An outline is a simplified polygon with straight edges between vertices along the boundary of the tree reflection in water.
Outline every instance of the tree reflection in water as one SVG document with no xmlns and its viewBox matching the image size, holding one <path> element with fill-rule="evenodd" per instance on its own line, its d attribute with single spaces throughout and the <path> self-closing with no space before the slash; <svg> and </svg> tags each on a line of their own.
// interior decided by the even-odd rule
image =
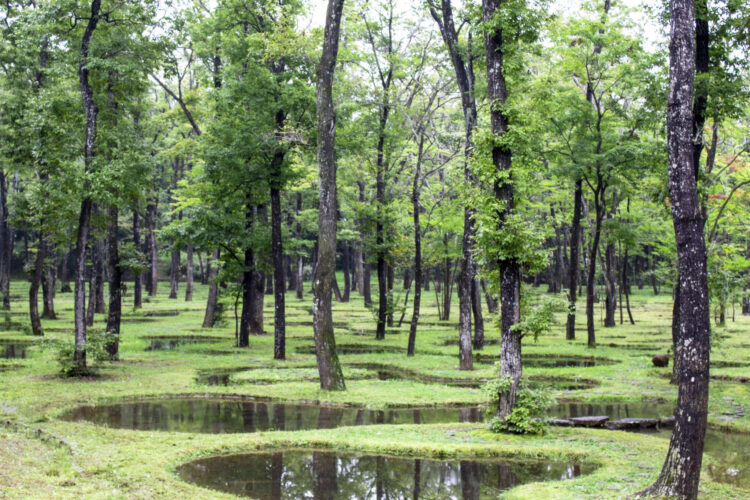
<svg viewBox="0 0 750 500">
<path fill-rule="evenodd" d="M 294 450 L 267 454 L 250 454 L 208 458 L 188 463 L 179 468 L 179 474 L 184 480 L 209 488 L 265 500 L 312 498 L 319 500 L 331 500 L 356 498 L 378 500 L 410 498 L 414 500 L 430 498 L 472 500 L 495 496 L 514 486 L 528 482 L 572 478 L 584 472 L 579 465 L 562 462 L 481 460 L 477 461 L 445 462 L 432 460 L 399 458 L 383 456 L 362 456 L 324 451 L 305 451 Z"/>
</svg>

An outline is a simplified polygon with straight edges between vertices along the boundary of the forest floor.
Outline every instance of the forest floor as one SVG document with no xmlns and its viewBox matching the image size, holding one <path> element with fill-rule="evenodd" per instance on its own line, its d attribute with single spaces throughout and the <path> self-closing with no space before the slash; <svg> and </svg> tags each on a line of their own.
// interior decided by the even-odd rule
<svg viewBox="0 0 750 500">
<path fill-rule="evenodd" d="M 496 435 L 477 423 L 454 423 L 353 426 L 322 430 L 272 431 L 233 433 L 192 432 L 195 422 L 171 422 L 169 431 L 120 429 L 65 418 L 77 406 L 170 397 L 231 398 L 270 398 L 274 401 L 327 403 L 379 410 L 390 408 L 475 405 L 487 402 L 480 383 L 497 375 L 492 363 L 499 355 L 498 331 L 488 320 L 485 339 L 494 342 L 484 348 L 473 372 L 458 371 L 456 314 L 450 321 L 438 321 L 433 290 L 424 294 L 416 357 L 406 357 L 409 312 L 402 326 L 391 328 L 383 341 L 376 341 L 374 318 L 355 291 L 350 303 L 334 303 L 334 320 L 348 390 L 326 393 L 319 389 L 313 346 L 311 295 L 307 289 L 303 301 L 287 293 L 287 360 L 273 361 L 273 297 L 266 296 L 265 324 L 268 335 L 251 337 L 249 349 L 234 348 L 234 318 L 228 310 L 223 326 L 201 329 L 207 287 L 197 285 L 193 302 L 167 299 L 167 284 L 138 311 L 131 310 L 132 291 L 125 297 L 119 362 L 102 364 L 98 376 L 80 380 L 61 378 L 53 341 L 72 342 L 72 294 L 57 294 L 57 320 L 44 320 L 45 339 L 28 337 L 27 282 L 12 282 L 12 312 L 0 321 L 0 358 L 5 344 L 31 342 L 22 358 L 0 360 L 0 498 L 235 498 L 231 495 L 191 485 L 176 474 L 180 464 L 213 455 L 293 448 L 346 450 L 351 452 L 455 460 L 476 457 L 546 458 L 587 465 L 591 471 L 574 479 L 523 484 L 504 493 L 506 498 L 622 498 L 652 483 L 664 461 L 668 440 L 662 435 L 595 429 L 551 427 L 543 436 Z M 671 368 L 653 368 L 650 357 L 670 348 L 671 297 L 634 289 L 631 303 L 636 323 L 603 329 L 597 310 L 597 349 L 586 347 L 583 303 L 579 307 L 577 340 L 567 342 L 562 323 L 538 340 L 524 339 L 524 355 L 539 360 L 563 356 L 582 356 L 589 366 L 524 366 L 524 376 L 558 382 L 554 395 L 559 402 L 576 402 L 612 408 L 647 405 L 671 408 L 676 399 L 676 386 L 668 384 Z M 709 425 L 713 432 L 725 431 L 730 448 L 733 435 L 748 441 L 750 424 L 750 384 L 737 380 L 750 375 L 750 319 L 738 313 L 734 322 L 730 311 L 727 326 L 714 329 Z M 749 498 L 750 488 L 750 455 L 743 446 L 731 452 L 743 454 L 730 469 L 719 469 L 711 454 L 728 454 L 727 447 L 715 444 L 707 449 L 700 490 L 703 498 Z M 170 346 L 168 337 L 201 336 L 193 343 Z M 206 375 L 222 376 L 220 385 L 208 385 Z M 103 328 L 105 315 L 97 315 L 95 327 Z"/>
</svg>

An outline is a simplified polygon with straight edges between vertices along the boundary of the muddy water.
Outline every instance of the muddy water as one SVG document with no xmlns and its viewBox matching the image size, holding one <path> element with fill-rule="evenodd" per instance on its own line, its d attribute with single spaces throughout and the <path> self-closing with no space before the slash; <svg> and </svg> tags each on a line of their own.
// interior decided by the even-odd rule
<svg viewBox="0 0 750 500">
<path fill-rule="evenodd" d="M 152 430 L 206 433 L 242 433 L 275 430 L 292 431 L 310 429 L 333 428 L 343 426 L 385 424 L 409 424 L 477 422 L 484 418 L 484 411 L 478 407 L 456 408 L 428 408 L 375 410 L 296 404 L 285 404 L 270 402 L 197 399 L 170 399 L 78 407 L 64 414 L 62 419 L 72 421 L 86 421 L 109 427 L 136 430 Z"/>
<path fill-rule="evenodd" d="M 572 463 L 548 461 L 502 461 L 498 460 L 445 462 L 434 460 L 397 458 L 384 456 L 364 456 L 334 452 L 310 451 L 281 451 L 274 453 L 251 454 L 211 457 L 184 464 L 177 471 L 183 480 L 211 489 L 264 500 L 296 499 L 307 498 L 324 500 L 343 499 L 390 499 L 411 498 L 467 499 L 494 498 L 507 489 L 528 482 L 569 479 L 591 471 L 591 467 Z"/>
</svg>

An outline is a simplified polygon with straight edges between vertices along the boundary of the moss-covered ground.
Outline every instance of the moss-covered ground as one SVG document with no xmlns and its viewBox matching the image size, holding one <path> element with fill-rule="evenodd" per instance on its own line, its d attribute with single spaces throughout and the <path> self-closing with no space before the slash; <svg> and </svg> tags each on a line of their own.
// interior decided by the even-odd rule
<svg viewBox="0 0 750 500">
<path fill-rule="evenodd" d="M 653 435 L 591 429 L 551 428 L 542 436 L 493 435 L 480 424 L 451 424 L 348 427 L 326 430 L 237 434 L 200 434 L 112 429 L 85 422 L 70 422 L 58 418 L 67 410 L 80 405 L 150 397 L 230 395 L 267 397 L 289 401 L 315 401 L 375 408 L 475 404 L 485 402 L 479 383 L 496 375 L 492 362 L 476 363 L 474 372 L 458 371 L 456 318 L 446 322 L 438 321 L 433 292 L 425 294 L 415 357 L 406 357 L 409 313 L 403 325 L 390 330 L 383 342 L 374 340 L 375 322 L 356 292 L 349 303 L 334 303 L 337 343 L 341 346 L 348 391 L 328 393 L 319 390 L 312 344 L 311 296 L 308 290 L 303 301 L 287 294 L 287 361 L 273 361 L 273 335 L 251 337 L 249 349 L 234 348 L 234 318 L 213 329 L 200 329 L 207 289 L 198 285 L 193 302 L 168 299 L 165 285 L 138 311 L 131 310 L 132 292 L 125 297 L 120 362 L 102 365 L 99 376 L 79 380 L 62 378 L 54 350 L 24 333 L 27 321 L 26 282 L 12 283 L 12 312 L 0 322 L 0 341 L 35 341 L 24 359 L 0 359 L 0 498 L 224 498 L 229 496 L 181 482 L 174 470 L 189 459 L 216 454 L 291 447 L 340 449 L 359 452 L 426 457 L 545 457 L 585 462 L 598 466 L 594 472 L 572 480 L 521 485 L 506 493 L 506 498 L 622 498 L 648 485 L 658 474 L 669 442 Z M 599 383 L 580 390 L 556 390 L 555 398 L 592 403 L 654 401 L 674 403 L 677 389 L 669 383 L 669 368 L 653 368 L 650 358 L 670 346 L 671 297 L 636 290 L 631 302 L 637 324 L 597 329 L 598 348 L 585 346 L 585 317 L 579 313 L 578 340 L 566 342 L 562 324 L 537 340 L 526 339 L 523 348 L 527 355 L 576 356 L 617 361 L 586 367 L 524 367 L 524 374 L 533 378 L 570 381 L 581 379 Z M 750 410 L 750 385 L 739 381 L 750 375 L 750 318 L 738 315 L 733 323 L 730 315 L 728 325 L 714 330 L 709 426 L 737 433 L 750 433 L 750 415 L 736 416 L 738 406 Z M 72 342 L 72 294 L 58 294 L 56 304 L 59 320 L 43 320 L 47 338 Z M 749 498 L 750 491 L 712 481 L 711 475 L 704 471 L 700 489 L 704 498 Z M 183 344 L 171 350 L 147 350 L 154 337 L 208 336 L 216 342 Z M 497 329 L 488 322 L 485 335 L 496 342 L 481 351 L 483 361 L 498 358 Z M 197 377 L 214 373 L 229 374 L 228 385 L 209 386 Z M 403 378 L 377 379 L 372 368 L 397 369 Z M 266 331 L 273 332 L 272 297 L 266 296 Z M 96 320 L 101 328 L 105 319 L 101 314 Z"/>
</svg>

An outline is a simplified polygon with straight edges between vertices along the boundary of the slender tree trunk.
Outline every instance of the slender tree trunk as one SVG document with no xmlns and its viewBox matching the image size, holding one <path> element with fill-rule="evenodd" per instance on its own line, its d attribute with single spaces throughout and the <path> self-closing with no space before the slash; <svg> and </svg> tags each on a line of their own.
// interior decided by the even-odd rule
<svg viewBox="0 0 750 500">
<path fill-rule="evenodd" d="M 385 339 L 385 334 L 388 298 L 387 289 L 387 273 L 385 255 L 383 248 L 384 242 L 384 229 L 382 220 L 384 216 L 383 212 L 384 192 L 384 183 L 382 171 L 379 171 L 376 178 L 376 193 L 377 215 L 376 227 L 377 269 L 379 299 L 377 320 L 376 339 L 381 340 Z M 382 163 L 382 152 L 378 152 L 379 163 Z"/>
<path fill-rule="evenodd" d="M 420 218 L 420 197 L 422 178 L 422 161 L 424 145 L 424 134 L 419 134 L 419 138 L 415 173 L 412 186 L 412 203 L 414 230 L 414 288 L 413 311 L 410 326 L 408 342 L 407 355 L 412 357 L 415 353 L 415 346 L 416 336 L 420 314 L 420 308 L 423 276 L 422 275 L 421 225 Z"/>
<path fill-rule="evenodd" d="M 157 202 L 154 198 L 153 201 L 147 205 L 147 211 L 146 222 L 148 233 L 147 237 L 148 241 L 149 257 L 150 262 L 149 271 L 149 279 L 150 287 L 148 291 L 149 296 L 156 296 L 158 289 L 158 250 L 155 231 L 156 229 L 156 218 Z"/>
<path fill-rule="evenodd" d="M 79 375 L 87 372 L 86 359 L 85 286 L 86 250 L 92 204 L 89 194 L 85 193 L 81 205 L 78 224 L 76 255 L 75 295 L 74 304 L 75 332 L 75 349 L 74 356 L 75 370 Z M 82 37 L 78 73 L 83 105 L 86 117 L 86 130 L 84 146 L 84 173 L 90 173 L 95 152 L 96 132 L 98 109 L 93 97 L 93 90 L 89 81 L 88 55 L 90 42 L 99 20 L 101 0 L 91 0 L 91 13 Z"/>
<path fill-rule="evenodd" d="M 254 260 L 252 264 L 254 270 L 252 284 L 254 288 L 254 292 L 251 296 L 252 302 L 252 312 L 249 319 L 250 335 L 265 335 L 264 324 L 265 274 L 260 271 L 261 259 L 257 251 L 254 256 Z M 267 223 L 266 206 L 254 207 L 254 219 L 257 220 L 259 213 L 261 220 Z"/>
<path fill-rule="evenodd" d="M 513 330 L 512 326 L 520 322 L 520 296 L 521 270 L 516 258 L 501 258 L 497 263 L 500 276 L 501 304 L 501 361 L 500 378 L 509 380 L 509 387 L 499 395 L 497 416 L 502 419 L 507 418 L 515 407 L 520 379 L 522 373 L 521 350 L 521 333 Z M 496 27 L 485 31 L 485 49 L 487 61 L 488 93 L 493 104 L 491 108 L 491 124 L 493 133 L 496 137 L 504 135 L 508 129 L 508 121 L 502 108 L 507 99 L 507 90 L 504 72 L 502 29 Z M 502 230 L 513 206 L 514 193 L 512 177 L 512 154 L 506 147 L 496 144 L 492 150 L 493 163 L 501 180 L 495 180 L 494 193 L 502 208 L 498 215 L 498 229 Z M 500 5 L 500 0 L 483 0 L 483 19 L 486 25 L 492 26 L 492 22 Z"/>
<path fill-rule="evenodd" d="M 242 277 L 242 309 L 240 323 L 238 347 L 249 347 L 249 341 L 251 317 L 254 312 L 253 305 L 255 301 L 253 296 L 256 292 L 256 286 L 255 282 L 257 273 L 254 270 L 255 260 L 254 249 L 249 245 L 244 252 L 244 267 Z M 250 205 L 249 199 L 245 208 L 245 227 L 247 234 L 250 234 L 254 226 L 255 208 Z"/>
<path fill-rule="evenodd" d="M 394 284 L 394 270 L 392 265 L 389 261 L 386 264 L 387 290 L 387 303 L 388 305 L 386 318 L 388 327 L 394 327 L 394 311 L 395 307 Z"/>
<path fill-rule="evenodd" d="M 693 152 L 693 115 L 691 111 L 694 70 L 693 32 L 694 20 L 694 2 L 690 0 L 671 0 L 669 88 L 667 114 L 669 188 L 678 257 L 679 281 L 679 323 L 675 345 L 679 361 L 678 372 L 678 396 L 675 425 L 664 465 L 656 482 L 644 492 L 656 496 L 672 496 L 689 500 L 697 498 L 706 429 L 709 389 L 710 326 L 704 224 L 697 192 L 697 184 Z"/>
<path fill-rule="evenodd" d="M 496 314 L 499 308 L 497 299 L 489 292 L 487 285 L 487 280 L 482 278 L 480 282 L 481 284 L 481 288 L 485 295 L 485 299 L 487 304 L 488 310 L 491 314 Z"/>
<path fill-rule="evenodd" d="M 218 249 L 214 249 L 207 264 L 207 270 L 209 286 L 209 292 L 202 327 L 205 328 L 212 328 L 214 325 L 217 311 L 219 290 L 218 275 L 218 261 L 220 254 Z"/>
<path fill-rule="evenodd" d="M 320 203 L 318 225 L 318 252 L 314 280 L 314 292 L 313 309 L 316 356 L 320 379 L 320 385 L 323 390 L 345 390 L 344 380 L 336 349 L 332 315 L 331 288 L 335 273 L 337 201 L 336 194 L 335 132 L 336 120 L 332 94 L 333 77 L 336 63 L 344 0 L 329 0 L 328 4 L 321 60 L 317 69 L 317 97 L 316 106 L 317 114 L 318 146 L 317 153 L 319 176 Z"/>
<path fill-rule="evenodd" d="M 171 253 L 170 276 L 170 290 L 169 299 L 176 299 L 178 293 L 179 271 L 181 260 L 180 250 L 174 247 Z"/>
<path fill-rule="evenodd" d="M 10 271 L 12 252 L 12 232 L 9 223 L 7 200 L 7 191 L 8 183 L 6 178 L 4 169 L 0 167 L 0 294 L 2 297 L 2 310 L 10 310 L 10 293 L 9 289 L 10 283 Z"/>
<path fill-rule="evenodd" d="M 625 248 L 624 252 L 622 268 L 622 288 L 625 295 L 626 308 L 630 324 L 634 325 L 635 323 L 631 310 L 630 305 L 629 299 L 630 291 L 630 287 L 628 281 L 628 250 L 629 249 Z"/>
<path fill-rule="evenodd" d="M 109 302 L 106 332 L 107 337 L 106 348 L 110 360 L 115 360 L 119 359 L 119 341 L 121 317 L 122 299 L 122 270 L 120 266 L 118 246 L 118 207 L 110 206 L 108 210 L 107 233 L 107 238 L 109 285 Z"/>
<path fill-rule="evenodd" d="M 42 281 L 43 295 L 43 308 L 42 317 L 48 319 L 57 319 L 54 306 L 54 300 L 56 291 L 57 273 L 57 268 L 56 255 L 51 265 L 45 265 Z M 45 253 L 49 254 L 48 249 L 45 249 Z"/>
<path fill-rule="evenodd" d="M 603 273 L 606 278 L 605 320 L 604 327 L 612 327 L 616 326 L 617 291 L 616 268 L 616 254 L 614 242 L 608 242 L 605 251 L 605 260 L 603 268 Z"/>
<path fill-rule="evenodd" d="M 67 251 L 64 252 L 60 269 L 60 278 L 61 284 L 60 293 L 68 293 L 72 292 L 70 285 L 70 258 L 73 253 L 72 241 L 71 243 L 69 243 Z M 67 234 L 72 233 L 72 227 Z"/>
<path fill-rule="evenodd" d="M 472 305 L 474 324 L 474 329 L 473 348 L 476 350 L 482 350 L 484 345 L 484 322 L 482 310 L 482 297 L 480 281 L 478 277 L 476 277 L 477 273 L 475 272 L 475 277 L 472 281 L 471 294 L 472 292 Z M 476 266 L 476 262 L 474 262 L 474 266 Z"/>
<path fill-rule="evenodd" d="M 588 267 L 586 287 L 586 306 L 587 322 L 588 346 L 592 347 L 596 346 L 595 328 L 594 307 L 596 296 L 595 288 L 596 264 L 598 248 L 601 234 L 601 228 L 603 216 L 603 210 L 598 201 L 595 203 L 596 211 L 595 222 L 588 262 Z M 599 193 L 594 196 L 598 199 Z"/>
<path fill-rule="evenodd" d="M 274 359 L 285 359 L 285 291 L 284 258 L 282 242 L 282 229 L 281 224 L 282 220 L 281 201 L 280 189 L 275 188 L 271 188 L 270 199 L 271 199 L 272 239 L 272 257 L 273 261 L 274 293 Z"/>
<path fill-rule="evenodd" d="M 40 285 L 42 281 L 44 269 L 45 249 L 45 242 L 41 230 L 38 234 L 38 240 L 36 256 L 34 265 L 34 269 L 31 275 L 31 283 L 29 289 L 29 311 L 32 333 L 34 335 L 43 336 L 44 334 L 38 307 L 38 293 Z"/>
<path fill-rule="evenodd" d="M 343 262 L 344 284 L 344 290 L 342 298 L 342 302 L 349 302 L 350 298 L 351 287 L 350 272 L 350 249 L 348 241 L 345 241 L 343 248 Z"/>
<path fill-rule="evenodd" d="M 186 244 L 186 286 L 185 301 L 191 302 L 193 298 L 194 278 L 194 262 L 193 256 L 194 252 L 194 248 L 192 243 Z"/>
<path fill-rule="evenodd" d="M 575 340 L 576 300 L 577 282 L 580 258 L 579 254 L 581 229 L 582 207 L 582 179 L 577 179 L 575 184 L 574 197 L 574 208 L 570 236 L 570 259 L 568 279 L 568 310 L 566 330 L 566 340 Z"/>
<path fill-rule="evenodd" d="M 142 289 L 143 273 L 137 271 L 134 275 L 134 308 L 137 309 L 142 307 Z M 135 249 L 139 252 L 141 248 L 140 229 L 140 215 L 136 207 L 133 211 L 133 237 Z"/>
</svg>

